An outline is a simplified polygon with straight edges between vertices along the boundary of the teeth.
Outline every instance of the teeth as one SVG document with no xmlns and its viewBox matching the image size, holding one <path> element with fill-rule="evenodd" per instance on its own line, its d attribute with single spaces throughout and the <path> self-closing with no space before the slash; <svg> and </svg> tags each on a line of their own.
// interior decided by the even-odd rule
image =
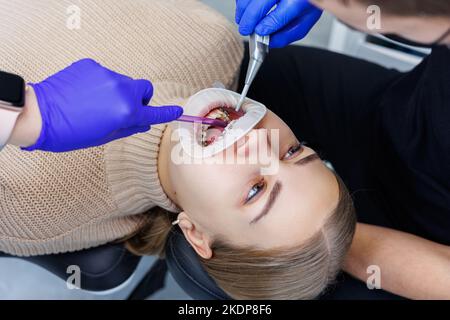
<svg viewBox="0 0 450 320">
<path fill-rule="evenodd" d="M 212 130 L 221 130 L 212 126 L 204 126 L 202 130 L 201 140 L 202 146 L 206 147 L 210 145 L 215 141 L 217 137 L 214 134 Z M 210 112 L 206 117 L 212 119 L 218 119 L 226 122 L 229 123 L 232 121 L 228 112 L 222 107 L 220 107 Z M 221 134 L 221 132 L 216 132 L 217 136 Z"/>
<path fill-rule="evenodd" d="M 207 115 L 207 118 L 214 119 L 218 119 L 222 120 L 226 122 L 231 122 L 231 119 L 228 112 L 222 107 L 219 108 L 214 110 Z"/>
</svg>

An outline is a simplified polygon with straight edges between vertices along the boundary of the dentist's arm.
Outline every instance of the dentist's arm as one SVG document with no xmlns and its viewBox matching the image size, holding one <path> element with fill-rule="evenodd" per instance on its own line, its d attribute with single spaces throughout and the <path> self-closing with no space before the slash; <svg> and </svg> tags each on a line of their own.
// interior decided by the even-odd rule
<svg viewBox="0 0 450 320">
<path fill-rule="evenodd" d="M 245 36 L 249 35 L 255 32 L 262 36 L 271 35 L 271 41 L 270 46 L 274 48 L 284 47 L 293 42 L 303 39 L 314 26 L 321 16 L 322 11 L 314 6 L 307 0 L 237 0 L 236 3 L 237 8 L 236 13 L 236 22 L 239 26 L 240 33 Z M 275 4 L 276 6 L 275 10 L 271 11 Z"/>
<path fill-rule="evenodd" d="M 135 80 L 123 75 L 114 72 L 89 59 L 85 59 L 75 63 L 40 83 L 30 84 L 26 94 L 26 105 L 16 124 L 9 143 L 23 147 L 28 151 L 40 150 L 54 152 L 64 152 L 98 146 L 138 133 L 148 131 L 151 125 L 173 121 L 182 115 L 182 109 L 177 106 L 153 107 L 147 106 L 153 95 L 153 87 L 149 80 Z"/>
<path fill-rule="evenodd" d="M 450 299 L 450 247 L 438 244 L 413 235 L 389 229 L 363 224 L 358 224 L 355 236 L 344 268 L 346 272 L 365 282 L 369 276 L 366 272 L 368 266 L 373 265 L 379 266 L 381 270 L 381 283 L 382 289 L 410 299 Z"/>
</svg>

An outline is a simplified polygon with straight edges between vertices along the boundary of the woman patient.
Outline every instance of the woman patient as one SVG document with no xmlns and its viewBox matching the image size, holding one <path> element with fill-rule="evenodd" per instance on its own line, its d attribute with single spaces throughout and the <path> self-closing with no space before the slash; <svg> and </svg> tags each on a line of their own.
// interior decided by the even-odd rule
<svg viewBox="0 0 450 320">
<path fill-rule="evenodd" d="M 238 164 L 250 163 L 248 153 L 258 149 L 258 139 L 249 138 L 247 142 L 239 142 L 231 148 L 238 156 L 229 164 L 220 164 L 219 159 L 227 159 L 225 151 L 215 156 L 217 164 L 175 164 L 171 158 L 178 142 L 170 140 L 171 127 L 164 132 L 159 153 L 158 169 L 162 186 L 169 198 L 181 208 L 182 213 L 172 214 L 160 208 L 152 209 L 146 216 L 145 225 L 128 242 L 128 247 L 137 254 L 162 254 L 167 236 L 172 227 L 172 222 L 176 220 L 188 241 L 201 258 L 204 267 L 222 288 L 234 298 L 247 299 L 303 299 L 316 297 L 334 278 L 340 269 L 354 233 L 355 217 L 351 198 L 341 180 L 323 163 L 315 152 L 301 143 L 284 122 L 270 111 L 250 135 L 270 141 L 272 136 L 268 133 L 273 129 L 279 130 L 280 157 L 272 161 L 279 161 L 279 168 L 274 175 L 261 175 L 261 168 L 267 165 L 267 161 L 262 162 L 260 158 L 253 164 Z M 272 152 L 271 157 L 278 156 L 278 152 Z"/>
<path fill-rule="evenodd" d="M 128 248 L 133 252 L 142 255 L 164 254 L 164 246 L 173 222 L 177 221 L 186 238 L 198 254 L 206 270 L 231 297 L 242 299 L 305 299 L 317 297 L 335 277 L 341 267 L 354 233 L 355 217 L 351 199 L 342 181 L 323 163 L 315 152 L 301 143 L 285 123 L 272 112 L 268 113 L 252 132 L 262 130 L 264 141 L 250 138 L 246 143 L 239 142 L 230 148 L 236 153 L 235 162 L 221 165 L 219 161 L 197 164 L 176 164 L 172 158 L 173 153 L 180 150 L 178 141 L 172 139 L 172 126 L 156 126 L 150 132 L 115 142 L 103 148 L 96 148 L 76 154 L 56 155 L 19 153 L 14 156 L 25 161 L 31 157 L 36 160 L 27 173 L 27 182 L 14 176 L 20 171 L 7 166 L 7 157 L 18 151 L 10 149 L 0 156 L 2 189 L 16 200 L 3 203 L 0 213 L 1 250 L 12 254 L 23 255 L 47 254 L 79 250 L 126 237 Z M 274 175 L 261 175 L 261 168 L 267 165 L 267 159 L 250 163 L 247 150 L 256 150 L 261 142 L 271 143 L 271 129 L 278 129 L 280 152 L 270 152 L 273 161 L 279 161 L 279 168 Z M 224 151 L 213 158 L 222 159 L 226 156 Z M 73 176 L 67 177 L 64 170 L 72 171 Z M 100 152 L 104 154 L 104 164 L 100 160 Z M 225 101 L 217 101 L 221 106 Z"/>
<path fill-rule="evenodd" d="M 354 233 L 355 219 L 351 198 L 341 180 L 323 163 L 315 152 L 301 143 L 284 122 L 270 111 L 254 131 L 269 129 L 279 129 L 280 154 L 270 154 L 281 162 L 275 175 L 263 176 L 260 171 L 262 164 L 175 164 L 170 157 L 175 145 L 171 126 L 155 126 L 149 132 L 114 142 L 102 147 L 64 154 L 28 153 L 9 146 L 0 155 L 0 251 L 21 256 L 53 254 L 81 250 L 115 241 L 127 241 L 128 249 L 139 254 L 164 254 L 165 241 L 176 220 L 188 241 L 199 255 L 206 270 L 231 297 L 242 299 L 308 299 L 317 297 L 333 280 L 340 269 Z M 191 95 L 218 80 L 231 88 L 236 81 L 242 57 L 242 44 L 230 25 L 222 18 L 195 1 L 146 1 L 126 2 L 115 0 L 113 5 L 94 1 L 82 4 L 84 14 L 83 27 L 75 36 L 81 43 L 74 51 L 77 58 L 91 57 L 113 68 L 136 78 L 149 78 L 155 85 L 154 104 L 182 103 Z M 56 40 L 74 36 L 59 26 L 48 16 L 48 35 L 30 35 L 29 47 L 19 60 L 11 48 L 3 45 L 0 49 L 3 59 L 1 67 L 25 75 L 28 81 L 39 80 L 73 61 L 57 54 L 68 42 Z M 133 32 L 134 17 L 142 17 L 142 11 L 153 19 L 145 19 L 144 28 L 155 32 L 144 32 L 124 49 L 119 38 L 105 39 L 103 31 L 111 34 Z M 37 68 L 25 68 L 34 59 L 32 46 L 45 47 L 50 38 L 53 51 L 45 60 L 47 64 L 36 63 Z M 27 31 L 43 24 L 40 19 L 27 19 Z M 62 10 L 67 1 L 50 1 L 49 5 Z M 120 8 L 128 15 L 120 18 L 112 8 Z M 98 14 L 105 19 L 102 27 L 91 22 L 98 19 Z M 12 28 L 20 29 L 22 19 L 15 19 Z M 20 16 L 23 8 L 11 8 Z M 189 33 L 184 32 L 187 25 L 191 29 Z M 33 1 L 27 7 L 37 6 Z"/>
</svg>

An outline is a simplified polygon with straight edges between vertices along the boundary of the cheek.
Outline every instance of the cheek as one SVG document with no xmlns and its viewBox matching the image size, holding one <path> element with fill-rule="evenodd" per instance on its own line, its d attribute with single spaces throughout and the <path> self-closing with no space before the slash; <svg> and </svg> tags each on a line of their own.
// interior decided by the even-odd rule
<svg viewBox="0 0 450 320">
<path fill-rule="evenodd" d="M 177 197 L 183 210 L 202 211 L 209 211 L 213 209 L 217 206 L 223 206 L 223 197 L 222 195 L 226 193 L 223 187 L 229 185 L 229 181 L 226 179 L 231 175 L 224 172 L 222 172 L 218 166 L 212 165 L 185 165 L 175 166 L 172 172 L 172 182 L 177 193 Z"/>
<path fill-rule="evenodd" d="M 241 239 L 243 234 L 248 234 L 249 223 L 248 214 L 239 208 L 239 202 L 243 196 L 244 191 L 244 187 L 246 180 L 243 178 L 248 171 L 248 167 L 235 165 L 234 166 L 192 165 L 177 167 L 177 171 L 174 175 L 173 184 L 175 182 L 179 204 L 184 211 L 210 234 L 213 238 L 219 235 L 232 243 L 237 243 Z"/>
<path fill-rule="evenodd" d="M 323 9 L 323 10 L 331 13 L 334 14 L 344 11 L 348 7 L 339 1 L 333 0 L 310 0 L 311 3 L 319 8 Z"/>
<path fill-rule="evenodd" d="M 369 16 L 367 12 L 367 6 L 363 6 L 355 4 L 349 5 L 343 5 L 340 1 L 330 0 L 326 0 L 322 1 L 312 1 L 314 4 L 333 15 L 344 22 L 357 29 L 363 30 L 367 29 L 367 19 Z"/>
</svg>

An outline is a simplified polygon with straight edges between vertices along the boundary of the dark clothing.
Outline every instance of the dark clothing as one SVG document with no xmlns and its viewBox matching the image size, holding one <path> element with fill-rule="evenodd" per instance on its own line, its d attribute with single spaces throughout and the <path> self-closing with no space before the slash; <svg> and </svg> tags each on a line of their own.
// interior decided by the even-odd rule
<svg viewBox="0 0 450 320">
<path fill-rule="evenodd" d="M 389 205 L 390 211 L 385 213 L 389 216 L 394 227 L 446 245 L 450 245 L 450 48 L 439 47 L 433 50 L 431 56 L 413 71 L 402 76 L 386 90 L 380 104 L 380 111 L 376 115 L 377 131 L 374 135 L 374 158 L 377 163 L 372 163 L 376 188 Z"/>
<path fill-rule="evenodd" d="M 291 46 L 286 48 L 271 51 L 249 93 L 249 97 L 261 102 L 281 117 L 291 128 L 301 141 L 305 141 L 320 154 L 322 158 L 330 161 L 353 195 L 359 221 L 405 231 L 450 246 L 450 49 L 438 46 L 423 63 L 409 73 L 402 73 L 367 62 L 338 54 L 317 49 Z M 241 79 L 245 78 L 247 59 L 243 65 Z"/>
</svg>

